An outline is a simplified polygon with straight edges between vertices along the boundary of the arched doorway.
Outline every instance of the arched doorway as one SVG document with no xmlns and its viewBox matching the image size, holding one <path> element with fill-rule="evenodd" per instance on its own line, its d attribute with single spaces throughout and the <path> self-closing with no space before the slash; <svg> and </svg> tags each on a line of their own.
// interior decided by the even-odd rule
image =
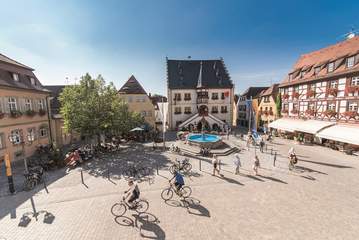
<svg viewBox="0 0 359 240">
<path fill-rule="evenodd" d="M 215 122 L 212 126 L 212 130 L 217 131 L 221 130 L 220 129 L 218 124 L 216 123 Z"/>
<path fill-rule="evenodd" d="M 200 122 L 198 122 L 197 126 L 197 130 L 200 131 L 202 131 L 202 129 L 208 131 L 210 130 L 210 126 L 208 122 L 203 118 L 202 119 Z"/>
<path fill-rule="evenodd" d="M 205 105 L 201 105 L 199 108 L 198 113 L 199 111 L 199 115 L 203 116 L 207 116 L 208 114 L 208 107 Z"/>
</svg>

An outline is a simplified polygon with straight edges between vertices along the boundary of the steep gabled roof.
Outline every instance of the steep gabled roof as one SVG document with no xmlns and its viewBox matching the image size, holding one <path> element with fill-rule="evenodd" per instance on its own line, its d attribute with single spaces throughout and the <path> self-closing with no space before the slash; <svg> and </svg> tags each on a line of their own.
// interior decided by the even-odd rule
<svg viewBox="0 0 359 240">
<path fill-rule="evenodd" d="M 52 98 L 50 104 L 51 102 L 51 110 L 52 114 L 59 114 L 60 112 L 61 105 L 58 98 L 61 93 L 66 86 L 67 85 L 46 85 L 48 86 L 43 86 L 47 89 L 51 91 L 50 97 L 51 96 Z"/>
<path fill-rule="evenodd" d="M 233 84 L 228 73 L 224 64 L 223 60 L 171 60 L 167 59 L 167 73 L 168 89 L 196 89 L 197 87 L 210 88 L 232 88 Z"/>
<path fill-rule="evenodd" d="M 33 71 L 35 70 L 27 66 L 12 59 L 0 53 L 0 61 L 10 64 L 15 65 L 20 67 L 25 68 L 29 70 Z"/>
<path fill-rule="evenodd" d="M 281 87 L 284 86 L 291 85 L 323 78 L 328 77 L 359 71 L 359 35 L 354 37 L 319 50 L 315 51 L 305 54 L 301 55 L 295 64 L 290 72 L 285 78 L 280 85 Z M 346 68 L 345 64 L 347 57 L 352 57 L 350 56 L 355 56 L 355 65 L 351 68 Z M 329 62 L 334 62 L 335 64 L 333 72 L 327 73 L 327 66 Z M 315 68 L 320 68 L 319 72 L 315 73 Z M 293 74 L 292 75 L 292 79 L 289 79 L 289 74 Z M 301 73 L 303 74 L 301 77 Z"/>
<path fill-rule="evenodd" d="M 260 94 L 261 98 L 263 96 L 267 96 L 276 94 L 278 91 L 279 84 L 274 84 Z"/>
<path fill-rule="evenodd" d="M 249 87 L 248 89 L 244 91 L 241 95 L 242 97 L 246 97 L 246 99 L 255 98 L 258 96 L 264 91 L 268 89 L 268 87 Z"/>
<path fill-rule="evenodd" d="M 141 85 L 133 75 L 131 75 L 131 76 L 127 81 L 120 89 L 118 92 L 121 94 L 145 94 L 147 95 L 146 91 L 145 91 Z"/>
</svg>

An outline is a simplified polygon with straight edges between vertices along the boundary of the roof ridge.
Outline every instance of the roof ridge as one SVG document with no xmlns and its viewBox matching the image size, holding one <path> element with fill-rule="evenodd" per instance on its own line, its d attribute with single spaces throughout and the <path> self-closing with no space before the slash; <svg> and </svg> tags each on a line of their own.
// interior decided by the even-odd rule
<svg viewBox="0 0 359 240">
<path fill-rule="evenodd" d="M 1 61 L 14 65 L 22 67 L 28 69 L 32 71 L 34 71 L 34 69 L 13 59 L 1 53 L 0 54 L 0 55 L 6 59 L 11 60 L 9 61 L 4 61 L 0 59 L 0 61 Z"/>
</svg>

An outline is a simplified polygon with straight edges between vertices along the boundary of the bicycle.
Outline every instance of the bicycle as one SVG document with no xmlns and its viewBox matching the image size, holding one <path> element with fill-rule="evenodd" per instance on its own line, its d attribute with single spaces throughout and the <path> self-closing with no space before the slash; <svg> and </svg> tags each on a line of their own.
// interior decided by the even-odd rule
<svg viewBox="0 0 359 240">
<path fill-rule="evenodd" d="M 174 163 L 174 164 L 170 166 L 169 170 L 171 174 L 173 174 L 178 171 L 182 171 L 183 169 L 183 171 L 188 173 L 192 169 L 192 165 L 190 164 L 188 159 L 187 158 L 182 161 L 178 161 L 176 158 L 176 163 Z"/>
<path fill-rule="evenodd" d="M 179 193 L 174 185 L 175 184 L 170 184 L 170 186 L 162 191 L 161 194 L 162 199 L 166 201 L 172 199 L 173 195 L 174 191 L 175 192 L 177 196 L 185 198 L 187 198 L 191 195 L 192 191 L 192 189 L 188 186 L 182 186 L 182 188 L 178 191 L 180 191 Z"/>
<path fill-rule="evenodd" d="M 141 213 L 145 213 L 147 211 L 149 207 L 149 203 L 145 200 L 141 199 L 136 199 L 134 202 L 134 207 L 131 209 L 130 207 L 125 200 L 124 196 L 121 201 L 119 203 L 115 203 L 111 208 L 111 212 L 114 216 L 118 217 L 122 216 L 126 213 L 128 209 L 134 210 L 135 211 L 139 214 Z"/>
<path fill-rule="evenodd" d="M 29 172 L 28 173 L 24 173 L 25 180 L 24 181 L 24 189 L 25 191 L 29 191 L 35 188 L 36 185 L 39 184 L 42 179 L 43 175 L 44 172 L 42 167 L 38 166 L 40 167 L 37 167 L 29 168 Z"/>
<path fill-rule="evenodd" d="M 148 176 L 150 174 L 150 170 L 148 168 L 144 167 L 140 167 L 130 166 L 124 171 L 123 175 L 126 177 L 136 177 L 140 178 Z"/>
</svg>

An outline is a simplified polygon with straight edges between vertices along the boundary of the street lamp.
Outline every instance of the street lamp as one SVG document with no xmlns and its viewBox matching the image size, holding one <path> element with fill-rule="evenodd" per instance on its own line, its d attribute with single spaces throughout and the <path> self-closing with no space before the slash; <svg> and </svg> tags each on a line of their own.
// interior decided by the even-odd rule
<svg viewBox="0 0 359 240">
<path fill-rule="evenodd" d="M 20 143 L 22 147 L 22 152 L 24 160 L 25 172 L 28 173 L 28 168 L 26 156 L 25 151 L 25 146 L 26 142 L 23 139 L 19 131 L 19 134 L 18 135 L 12 134 L 9 135 L 9 141 L 14 145 Z M 35 138 L 33 131 L 30 131 L 26 136 L 27 141 L 29 145 L 33 143 L 31 142 L 34 142 Z"/>
</svg>

